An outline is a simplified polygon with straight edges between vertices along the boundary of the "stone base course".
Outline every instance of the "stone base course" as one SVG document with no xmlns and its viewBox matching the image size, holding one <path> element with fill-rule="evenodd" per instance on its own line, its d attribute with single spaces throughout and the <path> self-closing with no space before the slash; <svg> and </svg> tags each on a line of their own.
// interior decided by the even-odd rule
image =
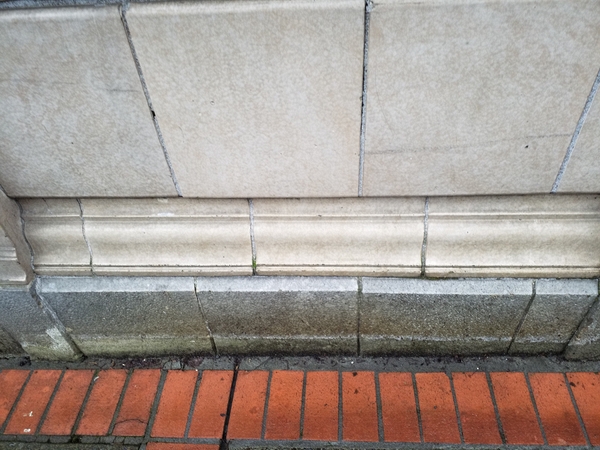
<svg viewBox="0 0 600 450">
<path fill-rule="evenodd" d="M 600 336 L 597 279 L 427 279 L 328 277 L 251 277 L 40 277 L 32 286 L 0 287 L 0 335 L 3 354 L 26 353 L 37 359 L 76 359 L 82 356 L 122 357 L 127 356 L 150 357 L 167 355 L 412 355 L 564 354 L 569 359 L 600 359 Z"/>
</svg>

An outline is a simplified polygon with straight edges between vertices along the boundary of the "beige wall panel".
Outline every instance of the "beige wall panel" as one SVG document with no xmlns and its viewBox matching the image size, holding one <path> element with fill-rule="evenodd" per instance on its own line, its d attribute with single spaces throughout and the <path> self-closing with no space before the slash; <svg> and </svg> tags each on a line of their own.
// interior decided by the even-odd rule
<svg viewBox="0 0 600 450">
<path fill-rule="evenodd" d="M 121 22 L 117 6 L 106 7 L 46 9 L 5 11 L 0 12 L 0 172 L 0 182 L 9 196 L 26 197 L 135 196 L 160 196 L 177 195 L 158 139 Z"/>
<path fill-rule="evenodd" d="M 415 3 L 402 0 L 385 0 L 375 2 L 370 21 L 369 59 L 364 192 L 368 195 L 465 195 L 549 193 L 600 66 L 600 3 L 596 1 L 428 1 Z"/>
<path fill-rule="evenodd" d="M 184 197 L 328 197 L 357 195 L 362 82 L 363 31 L 364 5 L 360 0 L 286 0 L 263 2 L 236 1 L 151 4 L 132 4 L 127 16 L 133 39 L 167 147 Z"/>
</svg>

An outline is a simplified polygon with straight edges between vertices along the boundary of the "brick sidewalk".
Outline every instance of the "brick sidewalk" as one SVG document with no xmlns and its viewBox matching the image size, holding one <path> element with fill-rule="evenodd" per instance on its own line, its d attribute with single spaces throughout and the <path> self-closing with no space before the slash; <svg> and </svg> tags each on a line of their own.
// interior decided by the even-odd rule
<svg viewBox="0 0 600 450">
<path fill-rule="evenodd" d="M 414 443 L 413 447 L 430 443 L 439 444 L 585 446 L 600 446 L 600 375 L 592 372 L 548 373 L 501 372 L 406 372 L 259 370 L 162 370 L 158 369 L 112 370 L 9 370 L 0 371 L 0 432 L 2 440 L 38 442 L 124 443 L 152 450 L 216 450 L 222 445 L 245 447 L 260 446 L 316 446 L 332 443 L 386 447 L 394 443 Z"/>
</svg>

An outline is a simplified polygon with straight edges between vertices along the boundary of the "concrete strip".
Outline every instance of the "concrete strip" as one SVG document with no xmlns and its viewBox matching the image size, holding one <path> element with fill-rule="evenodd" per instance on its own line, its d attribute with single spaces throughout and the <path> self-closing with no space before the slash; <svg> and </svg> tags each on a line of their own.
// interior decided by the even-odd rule
<svg viewBox="0 0 600 450">
<path fill-rule="evenodd" d="M 198 298 L 202 304 L 219 353 L 228 354 L 270 354 L 274 353 L 297 354 L 355 354 L 357 350 L 356 330 L 358 289 L 356 278 L 282 277 L 232 277 L 228 278 L 197 278 Z"/>
<path fill-rule="evenodd" d="M 438 280 L 375 278 L 363 278 L 363 298 L 361 302 L 361 323 L 360 336 L 362 353 L 367 354 L 460 355 L 498 353 L 505 353 L 517 326 L 532 295 L 532 281 L 524 279 L 472 279 Z"/>
<path fill-rule="evenodd" d="M 57 277 L 41 279 L 41 293 L 54 309 L 79 347 L 86 356 L 155 356 L 171 354 L 211 354 L 211 343 L 195 295 L 193 278 L 183 277 L 163 277 L 157 278 L 131 277 Z"/>
<path fill-rule="evenodd" d="M 510 350 L 514 354 L 528 354 L 561 353 L 574 333 L 595 299 L 598 295 L 598 280 L 554 280 L 544 279 L 536 281 L 536 293 L 532 304 Z"/>
</svg>

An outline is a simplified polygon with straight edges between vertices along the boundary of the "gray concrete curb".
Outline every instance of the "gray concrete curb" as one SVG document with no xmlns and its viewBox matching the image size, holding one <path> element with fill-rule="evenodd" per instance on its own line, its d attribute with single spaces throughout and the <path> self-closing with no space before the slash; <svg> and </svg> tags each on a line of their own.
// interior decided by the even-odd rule
<svg viewBox="0 0 600 450">
<path fill-rule="evenodd" d="M 40 359 L 75 359 L 81 354 L 90 357 L 148 357 L 170 355 L 419 355 L 449 356 L 456 355 L 525 354 L 530 355 L 559 354 L 573 360 L 600 360 L 600 311 L 598 305 L 598 280 L 578 279 L 420 279 L 332 277 L 40 277 L 31 287 L 0 286 L 0 336 L 13 344 L 3 354 L 15 354 L 16 343 L 32 357 Z"/>
</svg>

